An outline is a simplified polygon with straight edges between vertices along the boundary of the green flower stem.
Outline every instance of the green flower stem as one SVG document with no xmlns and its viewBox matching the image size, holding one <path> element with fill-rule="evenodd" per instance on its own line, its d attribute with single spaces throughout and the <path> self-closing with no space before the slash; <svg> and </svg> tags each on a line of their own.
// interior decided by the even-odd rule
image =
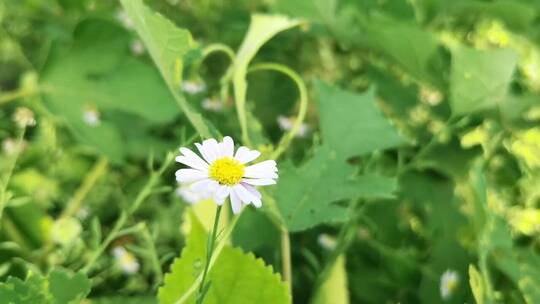
<svg viewBox="0 0 540 304">
<path fill-rule="evenodd" d="M 298 88 L 299 96 L 299 109 L 291 130 L 284 134 L 277 147 L 272 154 L 271 159 L 277 159 L 288 147 L 292 140 L 299 130 L 306 116 L 308 103 L 307 90 L 305 83 L 297 73 L 285 65 L 274 63 L 260 63 L 252 66 L 247 73 L 264 70 L 270 70 L 282 73 L 292 79 Z"/>
<path fill-rule="evenodd" d="M 228 239 L 237 223 L 242 213 L 235 216 L 230 224 L 223 233 L 220 233 L 217 241 L 217 245 L 214 250 L 209 263 L 208 264 L 208 271 L 210 271 L 215 263 L 226 243 L 224 240 Z M 187 303 L 190 298 L 193 294 L 197 292 L 198 288 L 202 281 L 202 272 L 195 280 L 190 287 L 175 304 L 182 304 Z"/>
<path fill-rule="evenodd" d="M 88 273 L 92 268 L 97 260 L 114 239 L 116 239 L 126 224 L 128 217 L 134 214 L 146 198 L 150 195 L 157 184 L 161 176 L 171 163 L 174 158 L 173 154 L 169 153 L 162 165 L 158 170 L 151 173 L 150 177 L 131 205 L 127 212 L 123 211 L 105 240 L 100 245 L 92 254 L 86 265 L 82 269 L 83 273 Z"/>
<path fill-rule="evenodd" d="M 78 188 L 73 197 L 68 203 L 67 207 L 63 211 L 60 218 L 66 218 L 74 215 L 81 207 L 84 201 L 84 199 L 95 185 L 98 180 L 107 172 L 108 161 L 107 158 L 102 156 L 98 160 L 91 170 L 86 176 L 83 182 L 79 188 Z"/>
<path fill-rule="evenodd" d="M 16 164 L 22 151 L 23 142 L 26 131 L 26 127 L 23 127 L 17 139 L 16 150 L 12 160 L 7 171 L 6 177 L 5 175 L 0 182 L 0 221 L 1 221 L 3 214 L 4 209 L 10 197 L 8 194 L 8 186 L 12 175 L 16 166 Z"/>
<path fill-rule="evenodd" d="M 210 261 L 212 257 L 216 240 L 217 233 L 221 211 L 222 209 L 222 204 L 216 207 L 216 212 L 214 220 L 213 228 L 208 240 L 206 251 L 206 259 L 204 269 L 202 275 L 202 279 L 198 291 L 196 299 L 196 304 L 202 304 L 208 290 L 208 286 L 206 283 L 206 278 L 209 268 Z"/>
<path fill-rule="evenodd" d="M 281 249 L 282 271 L 283 278 L 287 285 L 289 290 L 289 294 L 290 294 L 292 298 L 292 270 L 291 255 L 291 251 L 290 238 L 289 233 L 285 227 L 281 227 Z"/>
<path fill-rule="evenodd" d="M 22 98 L 32 96 L 37 94 L 38 92 L 34 90 L 22 89 L 18 90 L 4 93 L 0 96 L 0 105 L 3 104 Z"/>
</svg>

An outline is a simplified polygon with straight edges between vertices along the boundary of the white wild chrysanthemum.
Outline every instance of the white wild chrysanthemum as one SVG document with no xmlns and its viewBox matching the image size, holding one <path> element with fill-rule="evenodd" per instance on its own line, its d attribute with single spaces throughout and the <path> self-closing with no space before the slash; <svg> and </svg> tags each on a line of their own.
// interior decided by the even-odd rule
<svg viewBox="0 0 540 304">
<path fill-rule="evenodd" d="M 205 84 L 201 82 L 193 81 L 185 81 L 183 82 L 182 83 L 182 90 L 187 93 L 192 95 L 197 94 L 205 90 L 206 88 Z"/>
<path fill-rule="evenodd" d="M 222 101 L 221 101 L 218 99 L 209 98 L 205 98 L 202 102 L 202 108 L 209 111 L 218 112 L 222 111 L 224 106 Z"/>
<path fill-rule="evenodd" d="M 459 284 L 459 275 L 455 270 L 447 269 L 442 275 L 440 281 L 440 290 L 441 298 L 444 300 L 449 300 L 456 290 Z"/>
<path fill-rule="evenodd" d="M 125 274 L 131 274 L 135 273 L 139 270 L 140 266 L 136 258 L 129 252 L 123 247 L 119 246 L 113 248 L 112 253 L 118 265 L 122 270 Z"/>
<path fill-rule="evenodd" d="M 130 47 L 132 54 L 133 54 L 137 56 L 144 54 L 145 50 L 146 50 L 144 45 L 141 40 L 137 39 L 137 40 L 132 41 L 131 45 L 130 43 Z"/>
<path fill-rule="evenodd" d="M 83 112 L 83 119 L 86 124 L 92 127 L 96 127 L 96 126 L 100 125 L 101 121 L 100 118 L 100 114 L 98 110 L 94 107 L 87 107 Z"/>
<path fill-rule="evenodd" d="M 235 151 L 233 139 L 226 135 L 221 143 L 214 139 L 209 139 L 195 144 L 202 158 L 188 148 L 180 148 L 181 155 L 176 157 L 176 161 L 190 167 L 176 171 L 176 180 L 182 184 L 189 186 L 192 190 L 213 199 L 218 205 L 222 205 L 229 196 L 234 214 L 240 213 L 242 205 L 252 204 L 258 208 L 262 206 L 261 195 L 255 186 L 263 186 L 275 184 L 278 177 L 278 170 L 275 160 L 268 160 L 252 165 L 246 165 L 259 157 L 261 152 L 242 146 Z"/>
<path fill-rule="evenodd" d="M 293 127 L 295 120 L 284 116 L 278 116 L 277 121 L 280 128 L 281 129 L 285 131 L 290 131 Z M 303 138 L 307 136 L 309 133 L 310 129 L 308 125 L 304 123 L 302 123 L 299 128 L 295 135 L 295 137 Z"/>
<path fill-rule="evenodd" d="M 18 108 L 17 108 L 13 116 L 14 121 L 19 127 L 24 128 L 34 126 L 36 125 L 36 121 L 34 117 L 34 113 L 29 109 L 25 107 L 20 107 Z"/>
</svg>

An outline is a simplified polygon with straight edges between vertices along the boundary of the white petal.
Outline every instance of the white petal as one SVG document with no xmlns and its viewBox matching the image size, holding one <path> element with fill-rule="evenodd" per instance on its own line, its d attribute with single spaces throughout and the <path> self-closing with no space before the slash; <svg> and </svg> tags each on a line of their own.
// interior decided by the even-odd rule
<svg viewBox="0 0 540 304">
<path fill-rule="evenodd" d="M 216 181 L 209 179 L 204 179 L 199 181 L 195 182 L 190 186 L 193 191 L 202 193 L 208 195 L 212 195 L 216 190 L 219 185 Z"/>
<path fill-rule="evenodd" d="M 234 157 L 237 160 L 241 163 L 244 164 L 252 161 L 259 157 L 261 153 L 259 151 L 255 150 L 250 150 L 249 148 L 242 146 L 237 151 Z"/>
<path fill-rule="evenodd" d="M 235 192 L 236 191 L 230 191 L 230 195 L 231 207 L 234 214 L 238 214 L 241 210 L 242 204 L 239 198 Z"/>
<path fill-rule="evenodd" d="M 209 166 L 208 163 L 207 163 L 196 154 L 190 150 L 186 148 L 180 148 L 180 152 L 181 151 L 183 155 L 176 157 L 176 161 L 191 167 L 199 170 L 204 171 L 208 170 Z"/>
<path fill-rule="evenodd" d="M 255 204 L 260 204 L 260 199 L 246 189 L 242 184 L 239 184 L 232 187 L 234 191 L 239 197 L 243 203 L 248 204 L 252 202 Z"/>
<path fill-rule="evenodd" d="M 199 171 L 201 170 L 191 169 L 178 169 L 175 174 L 177 181 L 180 182 L 185 183 L 189 183 L 197 181 L 208 178 L 208 176 L 207 172 Z"/>
<path fill-rule="evenodd" d="M 259 191 L 252 186 L 251 185 L 243 184 L 243 185 L 247 191 L 255 197 L 258 199 L 252 200 L 253 205 L 257 208 L 258 208 L 262 207 L 262 203 L 261 198 L 262 196 Z"/>
<path fill-rule="evenodd" d="M 206 160 L 207 163 L 211 163 L 214 159 L 212 154 L 208 154 L 204 148 L 202 144 L 198 143 L 195 143 L 195 145 L 197 148 L 200 154 L 203 156 L 204 160 Z"/>
<path fill-rule="evenodd" d="M 252 179 L 244 178 L 240 181 L 243 183 L 246 183 L 251 185 L 262 186 L 271 185 L 276 184 L 276 181 L 274 179 L 268 178 L 264 178 Z"/>
<path fill-rule="evenodd" d="M 228 158 L 233 158 L 234 152 L 234 142 L 232 138 L 228 136 L 225 136 L 222 143 L 220 143 L 221 156 L 230 157 Z"/>
<path fill-rule="evenodd" d="M 203 141 L 202 145 L 205 152 L 211 158 L 211 162 L 221 157 L 221 155 L 218 142 L 214 139 L 212 139 L 214 138 Z"/>
<path fill-rule="evenodd" d="M 278 171 L 275 161 L 271 160 L 267 160 L 257 164 L 246 167 L 244 177 L 257 178 L 274 178 L 274 179 L 278 178 L 278 176 L 276 172 Z"/>
</svg>

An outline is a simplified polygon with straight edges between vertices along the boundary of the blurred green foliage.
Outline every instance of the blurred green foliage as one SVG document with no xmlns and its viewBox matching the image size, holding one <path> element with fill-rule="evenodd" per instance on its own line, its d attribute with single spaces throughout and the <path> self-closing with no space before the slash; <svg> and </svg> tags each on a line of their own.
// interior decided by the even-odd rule
<svg viewBox="0 0 540 304">
<path fill-rule="evenodd" d="M 0 6 L 0 303 L 80 303 L 136 303 L 174 303 L 196 282 L 204 261 L 209 208 L 187 205 L 177 193 L 171 151 L 208 137 L 230 136 L 270 157 L 281 147 L 287 147 L 278 160 L 280 175 L 277 185 L 264 192 L 263 209 L 247 209 L 237 218 L 228 217 L 230 236 L 209 274 L 211 282 L 206 299 L 207 303 L 252 303 L 258 295 L 263 303 L 441 303 L 540 303 L 540 4 L 533 0 L 262 0 L 258 1 L 106 0 L 6 0 Z M 302 110 L 299 87 L 284 70 L 291 71 L 306 83 L 308 105 L 304 128 L 289 144 L 282 138 Z M 292 295 L 280 280 L 286 273 L 286 259 L 282 251 L 290 243 Z M 282 69 L 262 69 L 268 61 Z M 457 281 L 447 281 L 446 273 L 455 273 Z"/>
</svg>

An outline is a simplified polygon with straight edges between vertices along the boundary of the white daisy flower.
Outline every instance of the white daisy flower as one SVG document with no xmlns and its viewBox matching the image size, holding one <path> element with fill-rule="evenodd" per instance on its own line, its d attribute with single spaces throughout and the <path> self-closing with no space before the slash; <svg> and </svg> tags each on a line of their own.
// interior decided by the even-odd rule
<svg viewBox="0 0 540 304">
<path fill-rule="evenodd" d="M 181 169 L 176 172 L 176 178 L 178 182 L 188 185 L 195 191 L 211 197 L 218 205 L 222 205 L 226 198 L 230 196 L 232 210 L 236 214 L 240 212 L 242 205 L 252 204 L 258 208 L 262 206 L 261 195 L 254 186 L 263 186 L 275 184 L 278 177 L 278 169 L 274 160 L 268 160 L 252 165 L 246 165 L 260 156 L 261 152 L 242 146 L 234 154 L 234 143 L 232 137 L 226 136 L 221 143 L 214 139 L 209 139 L 195 144 L 202 158 L 188 148 L 180 148 L 181 155 L 175 160 L 191 168 Z"/>
<path fill-rule="evenodd" d="M 318 236 L 318 242 L 321 247 L 327 250 L 333 250 L 337 245 L 337 240 L 333 237 L 327 234 L 323 233 Z"/>
<path fill-rule="evenodd" d="M 192 95 L 197 94 L 205 90 L 206 88 L 205 84 L 201 82 L 193 81 L 185 81 L 183 82 L 182 83 L 182 90 L 187 93 Z"/>
<path fill-rule="evenodd" d="M 112 253 L 116 261 L 123 272 L 127 274 L 131 274 L 135 273 L 139 270 L 140 266 L 136 258 L 129 252 L 125 248 L 120 246 L 113 247 Z"/>
<path fill-rule="evenodd" d="M 290 131 L 293 127 L 295 120 L 284 116 L 278 116 L 277 121 L 280 128 L 281 129 L 285 131 Z M 302 138 L 306 137 L 308 135 L 310 130 L 309 125 L 302 123 L 300 127 L 295 135 L 295 137 Z"/>
<path fill-rule="evenodd" d="M 442 274 L 440 282 L 440 292 L 442 300 L 446 300 L 450 299 L 453 294 L 456 290 L 458 286 L 459 282 L 459 276 L 458 272 L 454 270 L 448 269 Z"/>
</svg>

